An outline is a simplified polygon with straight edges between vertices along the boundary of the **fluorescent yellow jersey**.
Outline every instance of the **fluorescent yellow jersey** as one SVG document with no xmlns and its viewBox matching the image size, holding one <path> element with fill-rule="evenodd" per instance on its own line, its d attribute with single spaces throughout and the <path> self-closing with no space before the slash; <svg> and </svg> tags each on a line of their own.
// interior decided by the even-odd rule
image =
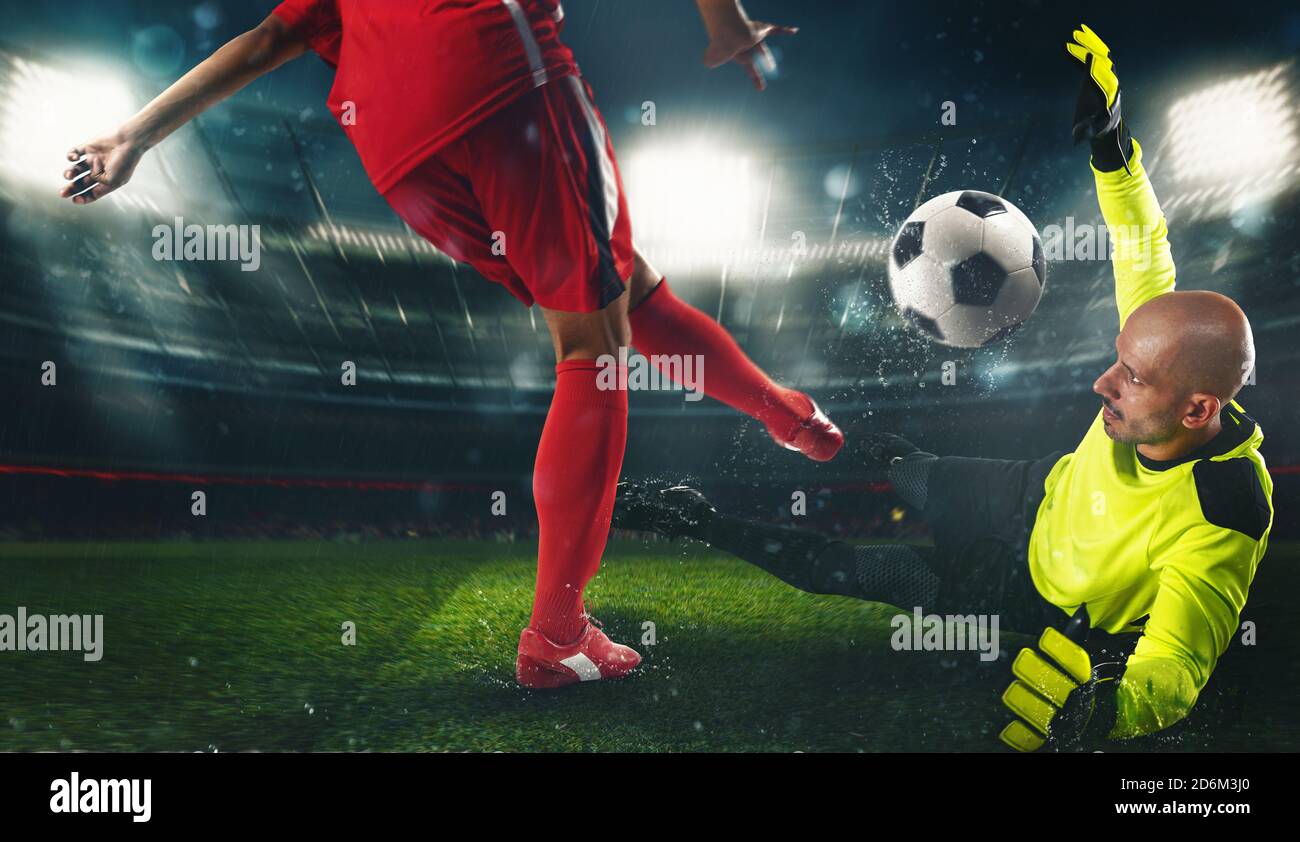
<svg viewBox="0 0 1300 842">
<path fill-rule="evenodd" d="M 1142 632 L 1117 691 L 1117 718 L 1112 738 L 1132 737 L 1166 728 L 1186 716 L 1235 633 L 1250 584 L 1265 550 L 1272 521 L 1272 483 L 1259 449 L 1264 434 L 1235 401 L 1222 409 L 1222 432 L 1198 450 L 1176 461 L 1156 462 L 1138 454 L 1134 445 L 1114 442 L 1106 435 L 1100 411 L 1076 451 L 1059 459 L 1046 479 L 1029 550 L 1030 573 L 1039 592 L 1068 615 L 1085 603 L 1092 625 L 1110 632 Z M 1141 147 L 1134 141 L 1128 172 L 1094 170 L 1098 199 L 1114 245 L 1113 260 L 1120 325 L 1144 302 L 1175 289 L 1175 272 L 1164 218 L 1141 161 Z"/>
</svg>

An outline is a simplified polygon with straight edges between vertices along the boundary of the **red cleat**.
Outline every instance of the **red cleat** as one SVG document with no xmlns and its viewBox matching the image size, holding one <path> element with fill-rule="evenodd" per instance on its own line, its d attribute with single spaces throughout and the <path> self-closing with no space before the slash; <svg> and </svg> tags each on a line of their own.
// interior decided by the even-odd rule
<svg viewBox="0 0 1300 842">
<path fill-rule="evenodd" d="M 521 632 L 516 670 L 518 684 L 531 689 L 553 689 L 574 683 L 623 677 L 639 665 L 641 657 L 634 649 L 613 642 L 589 621 L 585 631 L 575 643 L 564 645 L 555 644 L 539 631 L 529 626 Z"/>
<path fill-rule="evenodd" d="M 814 461 L 825 462 L 833 458 L 843 446 L 845 440 L 842 432 L 817 405 L 811 398 L 807 398 L 811 408 L 811 414 L 784 437 L 774 427 L 768 427 L 768 432 L 776 442 L 787 449 L 800 452 Z"/>
</svg>

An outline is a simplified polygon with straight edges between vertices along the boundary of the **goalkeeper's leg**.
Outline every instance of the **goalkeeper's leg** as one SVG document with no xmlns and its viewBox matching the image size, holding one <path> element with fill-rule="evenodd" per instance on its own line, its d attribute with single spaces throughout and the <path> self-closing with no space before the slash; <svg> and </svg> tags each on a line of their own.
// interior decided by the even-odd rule
<svg viewBox="0 0 1300 842">
<path fill-rule="evenodd" d="M 862 437 L 856 446 L 856 456 L 869 475 L 888 478 L 896 493 L 931 525 L 936 545 L 958 549 L 983 538 L 995 538 L 1025 553 L 1036 510 L 1043 496 L 1043 481 L 1063 452 L 1036 460 L 1001 460 L 946 456 L 941 457 L 922 451 L 902 437 L 885 433 L 871 433 Z"/>
<path fill-rule="evenodd" d="M 810 593 L 847 596 L 909 608 L 917 606 L 931 608 L 936 604 L 940 581 L 931 548 L 902 545 L 857 546 L 834 541 L 812 531 L 763 524 L 727 515 L 715 510 L 699 491 L 682 486 L 660 490 L 626 483 L 620 485 L 613 519 L 615 527 L 656 532 L 671 537 L 690 537 L 732 554 L 764 570 L 796 588 Z"/>
<path fill-rule="evenodd" d="M 862 546 L 829 540 L 815 532 L 756 523 L 716 513 L 703 531 L 701 540 L 741 558 L 799 589 L 810 593 L 847 596 L 909 608 L 919 606 L 931 609 L 936 605 L 940 579 L 930 562 L 934 549 L 899 544 Z"/>
</svg>

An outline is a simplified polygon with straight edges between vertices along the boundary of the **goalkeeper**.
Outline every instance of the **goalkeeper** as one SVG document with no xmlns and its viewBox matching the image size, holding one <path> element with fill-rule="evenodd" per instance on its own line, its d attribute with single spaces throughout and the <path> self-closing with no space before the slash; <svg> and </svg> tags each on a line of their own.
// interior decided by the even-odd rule
<svg viewBox="0 0 1300 842">
<path fill-rule="evenodd" d="M 1259 451 L 1263 432 L 1234 399 L 1256 362 L 1250 324 L 1234 301 L 1211 291 L 1177 291 L 1166 223 L 1142 162 L 1142 150 L 1122 118 L 1120 91 L 1106 45 L 1084 25 L 1066 48 L 1085 70 L 1074 121 L 1075 141 L 1088 140 L 1100 209 L 1111 232 L 1119 323 L 1115 362 L 1092 384 L 1103 405 L 1075 451 L 1026 462 L 931 456 L 895 435 L 873 434 L 857 445 L 857 459 L 888 476 L 898 493 L 932 525 L 936 546 L 851 546 L 805 531 L 754 523 L 723 515 L 694 489 L 621 485 L 614 525 L 700 539 L 745 559 L 806 592 L 843 595 L 940 613 L 996 613 L 1005 627 L 1041 636 L 1037 649 L 1023 649 L 1013 661 L 1014 678 L 1003 696 L 1010 721 L 1000 738 L 1017 750 L 1078 748 L 1162 731 L 1186 717 L 1235 632 L 1272 523 L 1271 481 Z M 1090 627 L 1127 641 L 1120 658 L 1096 664 L 1084 646 Z"/>
</svg>

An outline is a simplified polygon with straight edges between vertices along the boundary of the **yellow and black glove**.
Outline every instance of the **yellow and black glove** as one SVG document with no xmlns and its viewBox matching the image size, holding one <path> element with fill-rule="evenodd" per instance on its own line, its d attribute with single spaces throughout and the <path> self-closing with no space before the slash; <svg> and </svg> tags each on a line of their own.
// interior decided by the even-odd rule
<svg viewBox="0 0 1300 842">
<path fill-rule="evenodd" d="M 1082 24 L 1073 33 L 1073 40 L 1065 45 L 1070 56 L 1082 63 L 1086 71 L 1077 98 L 1072 130 L 1073 140 L 1077 144 L 1086 139 L 1091 140 L 1094 164 L 1103 172 L 1118 170 L 1121 166 L 1131 174 L 1127 163 L 1132 151 L 1131 138 L 1122 118 L 1120 85 L 1115 73 L 1108 46 L 1087 25 Z"/>
<path fill-rule="evenodd" d="M 1023 648 L 1015 659 L 1011 668 L 1016 679 L 1002 695 L 1003 704 L 1017 716 L 999 735 L 1003 743 L 1021 752 L 1036 751 L 1045 745 L 1054 750 L 1072 750 L 1105 738 L 1114 726 L 1116 716 L 1115 699 L 1116 682 L 1123 672 L 1123 664 L 1109 663 L 1093 666 L 1089 654 L 1083 647 L 1089 633 L 1089 624 L 1085 606 L 1080 606 L 1062 631 L 1049 627 L 1041 634 L 1037 649 Z"/>
</svg>

